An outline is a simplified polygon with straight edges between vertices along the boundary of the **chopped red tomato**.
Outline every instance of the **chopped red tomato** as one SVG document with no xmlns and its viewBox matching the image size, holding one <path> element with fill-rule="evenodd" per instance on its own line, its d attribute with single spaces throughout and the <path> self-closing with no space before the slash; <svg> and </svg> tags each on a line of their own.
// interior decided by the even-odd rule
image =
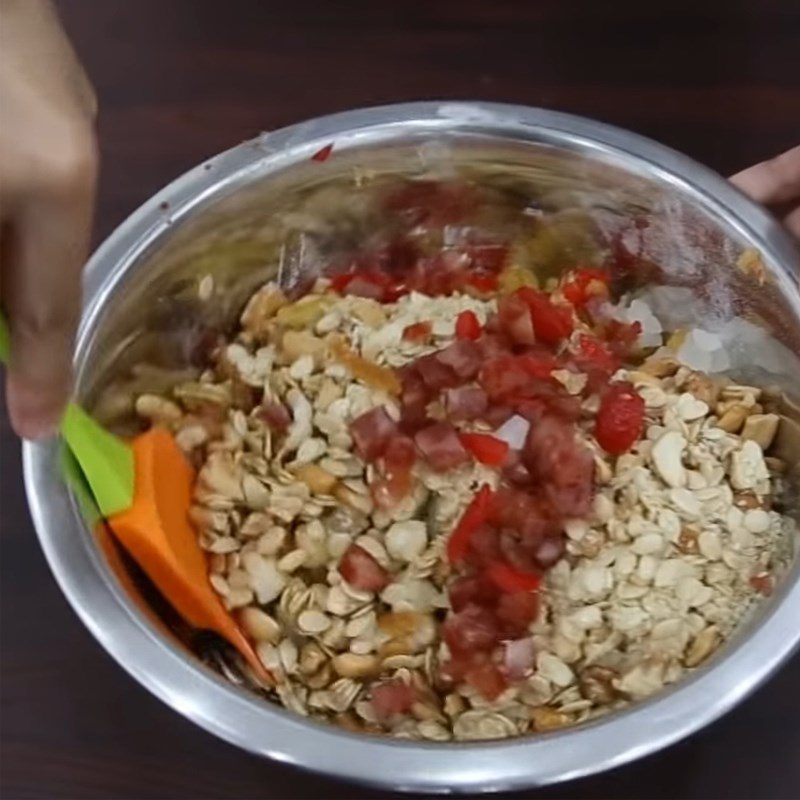
<svg viewBox="0 0 800 800">
<path fill-rule="evenodd" d="M 619 358 L 611 352 L 606 344 L 595 337 L 587 334 L 581 334 L 578 339 L 578 365 L 585 371 L 596 370 L 610 376 L 619 369 L 620 363 Z"/>
<path fill-rule="evenodd" d="M 509 638 L 514 638 L 524 635 L 532 621 L 536 618 L 539 606 L 537 593 L 528 591 L 500 595 L 495 613 L 501 629 L 501 636 Z"/>
<path fill-rule="evenodd" d="M 498 301 L 498 319 L 500 328 L 513 343 L 519 345 L 533 345 L 536 341 L 536 337 L 531 310 L 528 304 L 519 293 L 515 292 L 502 297 Z"/>
<path fill-rule="evenodd" d="M 351 544 L 343 555 L 337 568 L 346 582 L 355 588 L 367 591 L 377 592 L 384 588 L 390 581 L 390 576 L 366 550 L 355 544 Z"/>
<path fill-rule="evenodd" d="M 462 386 L 445 390 L 443 397 L 444 403 L 449 419 L 454 420 L 474 420 L 484 415 L 488 408 L 488 398 L 483 389 L 477 386 Z"/>
<path fill-rule="evenodd" d="M 529 307 L 537 340 L 552 347 L 558 345 L 568 337 L 572 332 L 574 325 L 570 309 L 565 307 L 554 304 L 546 293 L 527 287 L 522 287 L 514 293 L 521 297 Z"/>
<path fill-rule="evenodd" d="M 402 339 L 411 342 L 425 342 L 432 336 L 432 324 L 427 321 L 421 321 L 408 326 L 403 330 Z"/>
<path fill-rule="evenodd" d="M 493 280 L 492 290 L 496 289 L 498 285 L 497 273 L 501 272 L 507 259 L 509 250 L 508 246 L 503 244 L 490 244 L 471 244 L 463 247 L 464 252 L 468 255 L 471 261 L 471 269 L 479 275 L 473 274 L 466 280 L 478 289 L 474 282 L 475 277 L 479 280 Z"/>
<path fill-rule="evenodd" d="M 639 321 L 628 323 L 612 319 L 606 321 L 600 328 L 601 333 L 611 351 L 620 358 L 626 358 L 634 351 L 639 337 L 642 331 L 642 327 Z"/>
<path fill-rule="evenodd" d="M 451 608 L 456 612 L 460 611 L 469 604 L 473 604 L 486 607 L 494 604 L 497 598 L 498 591 L 496 586 L 488 581 L 483 575 L 474 574 L 457 578 L 449 587 L 448 592 Z"/>
<path fill-rule="evenodd" d="M 398 678 L 385 682 L 373 685 L 371 689 L 371 705 L 376 714 L 380 719 L 385 720 L 393 716 L 406 713 L 416 700 L 416 692 L 413 687 Z"/>
<path fill-rule="evenodd" d="M 329 144 L 323 147 L 312 155 L 311 158 L 312 161 L 323 162 L 327 160 L 330 156 L 332 152 L 334 147 L 333 143 L 329 143 Z"/>
<path fill-rule="evenodd" d="M 508 455 L 509 449 L 508 443 L 491 435 L 476 433 L 460 433 L 459 437 L 463 445 L 473 456 L 478 462 L 491 466 L 501 466 L 505 461 Z"/>
<path fill-rule="evenodd" d="M 533 478 L 541 483 L 544 495 L 559 516 L 581 516 L 589 512 L 593 495 L 594 483 L 594 462 L 589 449 L 575 441 L 573 426 L 551 416 L 547 416 L 531 427 L 523 454 L 523 459 Z"/>
<path fill-rule="evenodd" d="M 375 504 L 384 509 L 388 509 L 393 507 L 408 494 L 412 487 L 411 469 L 416 459 L 416 450 L 413 443 L 408 437 L 400 435 L 391 439 L 380 461 L 381 475 L 371 482 L 370 488 Z"/>
<path fill-rule="evenodd" d="M 405 433 L 412 435 L 430 423 L 427 412 L 428 403 L 433 399 L 433 392 L 427 387 L 415 365 L 411 365 L 401 372 L 402 387 L 401 400 L 401 417 L 400 426 Z"/>
<path fill-rule="evenodd" d="M 470 310 L 465 310 L 460 313 L 456 319 L 455 334 L 458 339 L 477 340 L 481 334 L 481 325 L 475 313 Z"/>
<path fill-rule="evenodd" d="M 341 295 L 353 277 L 351 273 L 342 272 L 331 276 L 330 279 L 330 288 Z"/>
<path fill-rule="evenodd" d="M 381 509 L 388 510 L 393 508 L 408 495 L 412 487 L 412 479 L 410 473 L 399 473 L 375 478 L 369 486 L 374 503 Z"/>
<path fill-rule="evenodd" d="M 451 614 L 446 620 L 442 628 L 443 637 L 452 653 L 470 653 L 477 650 L 484 650 L 493 646 L 499 640 L 498 631 L 493 614 L 487 609 L 473 604 L 469 604 L 458 612 Z"/>
<path fill-rule="evenodd" d="M 528 592 L 535 591 L 541 583 L 541 576 L 535 573 L 519 570 L 506 563 L 498 561 L 489 565 L 487 571 L 488 578 L 495 583 L 501 591 L 508 593 Z"/>
<path fill-rule="evenodd" d="M 482 361 L 481 350 L 477 343 L 467 339 L 462 339 L 454 342 L 439 352 L 435 354 L 436 360 L 453 371 L 458 378 L 465 381 L 474 378 L 480 369 Z"/>
<path fill-rule="evenodd" d="M 379 270 L 372 270 L 362 269 L 334 275 L 331 279 L 331 288 L 341 294 L 347 294 L 376 300 L 383 303 L 394 302 L 408 291 L 405 285 L 392 279 L 389 275 Z"/>
<path fill-rule="evenodd" d="M 427 389 L 436 392 L 443 389 L 457 386 L 460 382 L 459 377 L 451 367 L 444 363 L 441 356 L 445 351 L 421 357 L 414 362 L 414 366 L 416 373 L 421 379 Z"/>
<path fill-rule="evenodd" d="M 389 416 L 384 406 L 378 406 L 373 409 L 361 415 L 351 422 L 350 431 L 356 451 L 361 458 L 368 462 L 372 462 L 383 455 L 392 438 L 397 432 L 397 426 L 393 419 Z"/>
<path fill-rule="evenodd" d="M 383 468 L 385 472 L 392 474 L 411 471 L 410 470 L 414 463 L 416 456 L 416 451 L 413 443 L 408 437 L 402 436 L 395 436 L 390 441 L 383 457 Z"/>
<path fill-rule="evenodd" d="M 471 275 L 466 278 L 466 285 L 474 289 L 479 293 L 486 294 L 497 291 L 499 283 L 498 275 L 488 274 L 482 275 Z"/>
<path fill-rule="evenodd" d="M 607 295 L 610 276 L 606 270 L 586 267 L 578 269 L 571 273 L 561 287 L 561 291 L 565 298 L 578 310 L 582 309 L 590 298 Z"/>
<path fill-rule="evenodd" d="M 448 557 L 451 563 L 462 561 L 468 552 L 470 541 L 477 529 L 487 521 L 492 503 L 493 493 L 488 485 L 484 484 L 477 493 L 467 508 L 450 536 L 447 545 Z"/>
<path fill-rule="evenodd" d="M 422 429 L 415 434 L 414 441 L 421 454 L 432 468 L 437 471 L 445 471 L 456 468 L 467 462 L 468 454 L 460 440 L 454 427 L 446 422 L 437 422 Z"/>
<path fill-rule="evenodd" d="M 618 455 L 628 451 L 641 435 L 644 424 L 645 402 L 630 383 L 620 382 L 612 385 L 602 397 L 595 424 L 595 436 L 600 446 L 610 454 Z"/>
<path fill-rule="evenodd" d="M 768 573 L 760 573 L 749 578 L 749 583 L 752 588 L 759 593 L 765 596 L 771 595 L 774 589 L 774 577 Z"/>
<path fill-rule="evenodd" d="M 540 382 L 549 380 L 557 364 L 551 355 L 530 352 L 520 356 L 506 355 L 489 360 L 483 365 L 479 377 L 479 382 L 493 401 L 501 400 L 529 398 L 537 395 L 540 387 Z"/>
<path fill-rule="evenodd" d="M 482 696 L 488 700 L 493 700 L 499 696 L 507 687 L 508 683 L 498 666 L 490 662 L 486 662 L 478 665 L 467 670 L 463 680 L 479 692 Z"/>
</svg>

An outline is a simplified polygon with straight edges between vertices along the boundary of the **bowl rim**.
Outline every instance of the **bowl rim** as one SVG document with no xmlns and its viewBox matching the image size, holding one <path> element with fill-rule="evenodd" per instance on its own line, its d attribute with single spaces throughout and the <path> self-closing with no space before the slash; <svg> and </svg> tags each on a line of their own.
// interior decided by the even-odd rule
<svg viewBox="0 0 800 800">
<path fill-rule="evenodd" d="M 718 718 L 761 684 L 800 644 L 800 622 L 792 608 L 800 607 L 800 564 L 798 559 L 760 618 L 747 623 L 719 657 L 677 685 L 629 708 L 566 730 L 493 742 L 426 743 L 355 734 L 301 717 L 231 685 L 168 639 L 132 604 L 100 555 L 71 495 L 59 479 L 57 441 L 23 443 L 24 481 L 35 529 L 53 574 L 76 613 L 110 655 L 141 684 L 167 704 L 208 731 L 245 750 L 331 776 L 394 789 L 440 792 L 493 791 L 526 788 L 580 777 L 620 765 L 663 748 Z M 800 307 L 797 283 L 800 267 L 795 247 L 777 221 L 720 176 L 678 152 L 639 135 L 585 118 L 538 108 L 478 102 L 428 101 L 354 110 L 312 119 L 245 142 L 186 172 L 139 207 L 99 247 L 86 266 L 84 309 L 76 347 L 76 363 L 79 375 L 91 333 L 103 308 L 137 258 L 170 224 L 230 188 L 309 157 L 328 141 L 370 135 L 392 136 L 398 127 L 438 133 L 456 131 L 542 142 L 542 137 L 611 158 L 625 158 L 681 189 L 755 245 L 772 265 L 779 288 Z"/>
</svg>

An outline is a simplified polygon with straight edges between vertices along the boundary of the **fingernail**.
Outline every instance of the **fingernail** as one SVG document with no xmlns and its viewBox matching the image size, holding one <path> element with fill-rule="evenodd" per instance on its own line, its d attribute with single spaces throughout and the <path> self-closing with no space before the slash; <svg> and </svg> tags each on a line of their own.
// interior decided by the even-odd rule
<svg viewBox="0 0 800 800">
<path fill-rule="evenodd" d="M 13 427 L 21 438 L 32 441 L 40 441 L 51 437 L 55 435 L 57 430 L 57 423 L 51 419 L 32 416 L 26 416 L 21 419 L 12 420 Z"/>
</svg>

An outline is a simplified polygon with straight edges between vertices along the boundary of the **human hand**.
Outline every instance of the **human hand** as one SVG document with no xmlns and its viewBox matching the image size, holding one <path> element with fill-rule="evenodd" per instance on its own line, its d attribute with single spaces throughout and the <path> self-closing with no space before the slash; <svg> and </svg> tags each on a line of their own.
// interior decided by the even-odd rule
<svg viewBox="0 0 800 800">
<path fill-rule="evenodd" d="M 10 420 L 18 435 L 36 440 L 55 431 L 70 388 L 73 338 L 80 310 L 80 275 L 89 242 L 97 163 L 93 125 L 96 108 L 95 96 L 48 0 L 0 0 L 0 301 L 8 317 L 11 334 L 11 354 L 6 391 Z"/>
<path fill-rule="evenodd" d="M 782 219 L 785 225 L 794 236 L 800 239 L 800 145 L 774 158 L 760 163 L 733 175 L 730 180 L 743 191 L 757 201 L 772 208 Z"/>
</svg>

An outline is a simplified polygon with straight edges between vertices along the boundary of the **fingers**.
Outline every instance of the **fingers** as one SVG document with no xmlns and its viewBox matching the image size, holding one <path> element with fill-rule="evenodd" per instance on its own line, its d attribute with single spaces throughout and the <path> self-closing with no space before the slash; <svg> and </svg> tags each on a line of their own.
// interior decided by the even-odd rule
<svg viewBox="0 0 800 800">
<path fill-rule="evenodd" d="M 772 159 L 759 163 L 732 176 L 730 180 L 753 199 L 766 205 L 772 205 L 784 203 L 800 198 L 800 145 Z"/>
<path fill-rule="evenodd" d="M 783 221 L 787 229 L 800 241 L 800 205 L 799 205 L 785 217 Z"/>
<path fill-rule="evenodd" d="M 80 275 L 89 242 L 96 169 L 96 161 L 91 136 L 76 139 L 75 147 L 66 147 L 55 164 L 50 162 L 47 181 L 38 183 L 35 191 L 27 193 L 16 202 L 6 224 L 2 270 L 2 300 L 9 317 L 12 355 L 7 384 L 8 409 L 14 429 L 24 438 L 41 438 L 55 432 L 70 388 L 73 340 L 80 309 Z"/>
</svg>

